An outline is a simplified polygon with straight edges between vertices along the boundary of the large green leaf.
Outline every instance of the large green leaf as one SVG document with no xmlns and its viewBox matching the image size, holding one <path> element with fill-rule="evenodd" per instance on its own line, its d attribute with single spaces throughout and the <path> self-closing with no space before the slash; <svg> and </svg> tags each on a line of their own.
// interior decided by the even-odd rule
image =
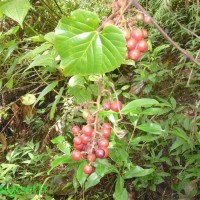
<svg viewBox="0 0 200 200">
<path fill-rule="evenodd" d="M 8 0 L 4 2 L 1 2 L 0 7 L 0 11 L 2 11 L 6 16 L 11 18 L 16 21 L 23 27 L 22 23 L 30 7 L 30 4 L 28 0 Z"/>
<path fill-rule="evenodd" d="M 113 196 L 115 200 L 126 200 L 128 199 L 128 195 L 127 191 L 124 187 L 124 179 L 120 176 L 118 176 L 117 181 L 115 187 L 115 191 L 113 195 Z"/>
<path fill-rule="evenodd" d="M 93 186 L 97 185 L 100 181 L 101 177 L 102 176 L 100 176 L 95 172 L 91 174 L 88 178 L 85 184 L 85 188 L 86 190 Z"/>
<path fill-rule="evenodd" d="M 140 107 L 149 107 L 153 105 L 159 105 L 159 102 L 157 100 L 148 98 L 144 98 L 142 99 L 138 99 L 134 100 L 129 103 L 123 108 L 121 112 L 124 114 L 128 114 L 127 113 L 138 111 L 136 110 Z"/>
<path fill-rule="evenodd" d="M 136 166 L 130 169 L 130 170 L 125 173 L 123 177 L 125 178 L 123 179 L 127 179 L 135 177 L 141 177 L 146 176 L 154 172 L 154 169 L 153 168 L 147 169 L 143 169 L 143 168 L 139 166 Z"/>
<path fill-rule="evenodd" d="M 115 148 L 113 148 L 109 149 L 109 156 L 113 161 L 117 163 L 124 162 L 126 163 L 128 160 L 128 153 L 123 149 L 119 147 Z"/>
<path fill-rule="evenodd" d="M 103 74 L 113 70 L 120 66 L 120 65 L 125 59 L 126 46 L 122 31 L 115 26 L 107 26 L 101 33 L 97 29 L 99 25 L 99 19 L 97 15 L 91 12 L 82 10 L 75 10 L 70 17 L 65 17 L 60 20 L 55 32 L 55 46 L 61 58 L 61 67 L 63 68 L 65 76 L 77 75 L 78 74 L 82 75 L 95 74 Z"/>
<path fill-rule="evenodd" d="M 146 123 L 144 124 L 138 125 L 136 128 L 143 131 L 150 133 L 159 135 L 162 134 L 166 133 L 166 131 L 162 129 L 162 128 L 159 124 L 151 123 Z"/>
<path fill-rule="evenodd" d="M 95 171 L 98 175 L 102 177 L 109 173 L 113 172 L 115 173 L 119 173 L 119 172 L 116 166 L 115 165 L 111 165 L 108 161 L 107 159 L 97 159 L 95 163 Z"/>
</svg>

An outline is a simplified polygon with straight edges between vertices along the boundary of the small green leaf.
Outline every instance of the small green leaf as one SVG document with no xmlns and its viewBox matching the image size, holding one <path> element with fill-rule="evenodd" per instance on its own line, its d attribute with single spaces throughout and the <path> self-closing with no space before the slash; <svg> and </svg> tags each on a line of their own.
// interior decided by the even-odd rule
<svg viewBox="0 0 200 200">
<path fill-rule="evenodd" d="M 83 161 L 79 166 L 77 171 L 76 172 L 76 177 L 81 186 L 83 186 L 83 185 L 85 182 L 88 176 L 89 175 L 86 175 L 83 171 L 84 166 L 88 163 L 85 161 Z"/>
<path fill-rule="evenodd" d="M 176 100 L 172 97 L 171 96 L 170 101 L 172 105 L 172 107 L 175 111 L 176 105 Z"/>
<path fill-rule="evenodd" d="M 146 109 L 143 111 L 142 110 L 142 114 L 147 115 L 162 115 L 164 111 L 165 113 L 166 111 L 162 108 L 152 108 L 154 107 Z"/>
<path fill-rule="evenodd" d="M 13 27 L 4 34 L 6 35 L 12 35 L 17 33 L 19 29 L 19 26 L 15 26 Z"/>
<path fill-rule="evenodd" d="M 83 86 L 83 85 L 85 81 L 84 77 L 82 76 L 76 75 L 72 77 L 69 79 L 68 85 L 69 87 L 73 87 L 79 85 L 79 86 Z"/>
<path fill-rule="evenodd" d="M 18 47 L 15 41 L 16 40 L 13 40 L 9 42 L 9 46 L 7 50 L 7 52 L 4 58 L 3 62 L 5 62 L 9 57 L 10 59 L 10 57 L 14 50 Z"/>
<path fill-rule="evenodd" d="M 86 190 L 90 188 L 91 187 L 95 186 L 96 185 L 100 182 L 101 176 L 100 176 L 95 172 L 93 172 L 87 179 L 86 183 L 85 184 L 85 188 Z"/>
<path fill-rule="evenodd" d="M 82 87 L 78 86 L 73 86 L 75 87 L 70 87 L 69 90 L 69 94 L 73 96 L 74 96 L 75 101 L 79 104 L 86 102 L 87 102 L 91 101 L 92 97 L 91 96 L 91 92 L 87 90 Z"/>
<path fill-rule="evenodd" d="M 174 142 L 170 148 L 170 152 L 176 149 L 186 143 L 185 142 L 183 139 L 179 138 L 177 138 L 175 142 Z"/>
<path fill-rule="evenodd" d="M 44 38 L 45 40 L 53 44 L 54 44 L 55 38 L 55 33 L 54 32 L 50 32 L 48 33 L 44 36 Z"/>
<path fill-rule="evenodd" d="M 58 103 L 59 102 L 63 92 L 64 88 L 65 87 L 61 87 L 59 93 L 55 98 L 55 101 L 54 101 L 50 111 L 50 119 L 53 119 L 54 118 L 55 110 L 56 112 L 56 107 Z"/>
<path fill-rule="evenodd" d="M 118 176 L 117 181 L 115 187 L 115 191 L 113 195 L 114 199 L 117 200 L 128 200 L 128 195 L 127 191 L 124 187 L 124 179 L 120 176 Z"/>
<path fill-rule="evenodd" d="M 138 99 L 134 100 L 129 103 L 121 110 L 122 114 L 126 114 L 131 112 L 134 111 L 138 111 L 136 110 L 140 107 L 149 107 L 153 105 L 159 105 L 159 102 L 154 99 L 142 98 L 144 99 Z"/>
<path fill-rule="evenodd" d="M 79 186 L 79 181 L 78 183 L 77 179 L 75 175 L 73 178 L 73 186 L 75 190 L 76 193 Z"/>
<path fill-rule="evenodd" d="M 130 85 L 125 85 L 120 89 L 123 90 L 128 90 L 126 89 L 130 88 Z"/>
<path fill-rule="evenodd" d="M 12 89 L 13 87 L 13 85 L 14 81 L 12 76 L 7 83 L 5 85 L 8 89 Z"/>
<path fill-rule="evenodd" d="M 125 178 L 123 179 L 129 179 L 135 177 L 141 177 L 146 176 L 154 172 L 155 170 L 153 168 L 147 169 L 143 169 L 143 168 L 139 166 L 136 166 L 130 169 L 130 170 L 125 173 L 123 177 Z"/>
<path fill-rule="evenodd" d="M 65 140 L 63 136 L 60 135 L 55 138 L 50 141 L 54 144 L 58 144 L 61 143 Z"/>
<path fill-rule="evenodd" d="M 137 146 L 140 142 L 143 143 L 148 143 L 149 142 L 159 140 L 157 139 L 161 136 L 150 135 L 146 135 L 144 136 L 139 136 L 135 138 L 132 139 L 130 144 L 133 146 Z"/>
<path fill-rule="evenodd" d="M 19 23 L 22 28 L 23 26 L 23 24 L 22 24 L 27 13 L 30 8 L 30 4 L 28 0 L 10 0 L 8 1 L 2 2 L 0 5 L 0 9 L 6 16 L 11 18 Z"/>
<path fill-rule="evenodd" d="M 166 44 L 168 45 L 163 45 L 156 47 L 153 51 L 154 56 L 157 56 L 158 54 L 159 53 L 163 50 L 170 47 L 170 45 Z"/>
<path fill-rule="evenodd" d="M 174 135 L 178 137 L 183 139 L 184 140 L 189 144 L 191 148 L 193 147 L 193 143 L 189 136 L 187 136 L 186 132 L 182 129 L 178 127 L 177 127 L 172 131 L 173 135 Z"/>
<path fill-rule="evenodd" d="M 20 58 L 21 61 L 25 59 L 29 60 L 27 59 L 32 59 L 38 55 L 46 50 L 47 50 L 53 45 L 48 43 L 43 43 L 41 46 L 37 47 L 34 49 L 28 52 Z"/>
<path fill-rule="evenodd" d="M 71 161 L 71 157 L 69 156 L 61 156 L 63 157 L 58 157 L 54 159 L 51 163 L 51 168 L 48 172 L 48 174 L 56 167 L 61 164 L 68 163 L 72 162 Z"/>
<path fill-rule="evenodd" d="M 158 134 L 159 135 L 165 133 L 166 133 L 166 131 L 162 129 L 160 125 L 158 124 L 153 123 L 149 123 L 147 124 L 142 124 L 137 126 L 136 128 L 143 131 L 154 134 Z"/>
<path fill-rule="evenodd" d="M 125 60 L 121 63 L 125 65 L 130 65 L 135 66 L 135 61 L 131 60 Z"/>
<path fill-rule="evenodd" d="M 0 79 L 0 90 L 1 90 L 3 83 L 2 79 Z"/>
<path fill-rule="evenodd" d="M 57 63 L 56 59 L 56 55 L 57 55 L 55 51 L 56 50 L 47 50 L 49 51 L 45 52 L 46 54 L 36 56 L 33 61 L 28 67 L 25 71 L 26 71 L 36 66 L 42 66 L 46 67 L 42 69 L 49 71 L 50 72 L 55 72 L 57 68 L 56 62 Z"/>
<path fill-rule="evenodd" d="M 51 91 L 57 86 L 58 82 L 59 81 L 55 81 L 45 87 L 43 90 L 43 91 L 40 92 L 40 94 L 34 104 L 33 107 L 48 93 Z"/>
</svg>

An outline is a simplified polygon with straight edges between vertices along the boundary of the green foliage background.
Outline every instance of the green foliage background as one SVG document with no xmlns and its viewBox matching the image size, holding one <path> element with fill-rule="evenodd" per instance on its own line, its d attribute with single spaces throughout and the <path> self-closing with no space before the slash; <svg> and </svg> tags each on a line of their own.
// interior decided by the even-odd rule
<svg viewBox="0 0 200 200">
<path fill-rule="evenodd" d="M 83 199 L 84 194 L 86 199 L 123 199 L 127 196 L 135 195 L 137 199 L 181 199 L 200 198 L 199 182 L 200 152 L 200 136 L 199 131 L 200 119 L 199 98 L 200 72 L 199 67 L 191 62 L 167 42 L 153 26 L 148 27 L 149 37 L 149 52 L 143 56 L 140 62 L 130 65 L 122 64 L 120 68 L 108 73 L 104 77 L 104 85 L 115 88 L 116 93 L 123 102 L 124 121 L 118 125 L 119 130 L 126 129 L 127 135 L 121 140 L 113 136 L 111 140 L 110 160 L 97 160 L 95 173 L 87 178 L 82 172 L 82 168 L 85 163 L 74 163 L 70 158 L 70 151 L 72 147 L 72 137 L 70 130 L 73 124 L 84 123 L 76 106 L 86 101 L 96 100 L 97 94 L 97 87 L 95 82 L 99 77 L 92 75 L 83 77 L 74 72 L 75 76 L 66 78 L 60 68 L 60 59 L 54 46 L 55 40 L 54 30 L 62 17 L 69 17 L 72 11 L 79 9 L 84 9 L 96 12 L 101 20 L 110 13 L 110 1 L 96 1 L 22 0 L 0 2 L 0 111 L 0 131 L 7 136 L 6 142 L 1 138 L 1 144 L 2 150 L 6 145 L 7 151 L 1 152 L 0 177 L 0 183 L 8 187 L 12 184 L 25 186 L 41 183 L 47 186 L 47 193 L 42 198 L 35 194 L 27 195 L 19 194 L 14 199 Z M 198 1 L 171 1 L 157 0 L 144 1 L 140 2 L 168 34 L 173 39 L 182 47 L 198 59 L 199 55 L 200 15 Z M 35 105 L 36 110 L 24 112 L 20 98 L 27 93 L 34 94 L 37 98 Z M 101 112 L 101 117 L 111 121 L 116 120 L 117 116 L 111 113 Z M 6 195 L 0 194 L 1 199 L 7 199 Z M 18 5 L 27 5 L 19 7 L 21 12 L 17 11 Z M 14 103 L 18 105 L 21 110 L 17 110 Z"/>
</svg>

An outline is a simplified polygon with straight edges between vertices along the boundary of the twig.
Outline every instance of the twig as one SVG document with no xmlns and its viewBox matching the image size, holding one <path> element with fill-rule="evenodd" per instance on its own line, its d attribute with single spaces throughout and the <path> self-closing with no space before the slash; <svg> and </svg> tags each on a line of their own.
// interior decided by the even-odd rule
<svg viewBox="0 0 200 200">
<path fill-rule="evenodd" d="M 61 14 L 63 14 L 62 10 L 57 1 L 55 0 L 54 1 L 55 3 L 59 10 L 60 10 Z"/>
<path fill-rule="evenodd" d="M 190 34 L 198 38 L 199 39 L 200 39 L 200 35 L 199 37 L 195 32 L 191 31 L 183 26 L 183 25 L 180 24 L 178 20 L 174 19 L 173 19 L 179 26 L 185 30 Z M 173 13 L 170 8 L 167 2 L 166 1 L 166 0 L 164 2 L 167 9 L 170 13 L 172 16 L 173 14 Z M 197 15 L 198 17 L 198 14 Z"/>
<path fill-rule="evenodd" d="M 152 17 L 152 23 L 164 37 L 166 39 L 178 50 L 182 53 L 193 62 L 199 66 L 200 66 L 200 62 L 197 60 L 185 50 L 181 48 L 178 44 L 171 39 L 165 32 L 157 23 Z M 148 12 L 135 0 L 129 0 L 131 3 L 133 5 L 138 9 L 142 11 L 144 13 L 142 14 L 148 15 L 150 16 Z"/>
<path fill-rule="evenodd" d="M 188 87 L 190 83 L 191 77 L 192 77 L 193 69 L 194 66 L 192 66 L 192 68 L 190 72 L 188 80 L 186 86 Z M 196 58 L 198 58 L 198 57 L 200 53 L 200 48 L 197 54 Z"/>
</svg>

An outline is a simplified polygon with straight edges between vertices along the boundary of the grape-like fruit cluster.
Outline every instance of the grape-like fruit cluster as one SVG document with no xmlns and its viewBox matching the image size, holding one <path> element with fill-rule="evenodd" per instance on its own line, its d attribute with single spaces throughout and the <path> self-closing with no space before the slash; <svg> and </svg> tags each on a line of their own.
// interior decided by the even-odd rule
<svg viewBox="0 0 200 200">
<path fill-rule="evenodd" d="M 143 53 L 147 51 L 148 51 L 148 47 L 147 43 L 145 39 L 147 37 L 147 33 L 146 29 L 141 29 L 137 28 L 135 29 L 134 29 L 130 32 L 129 30 L 125 30 L 124 32 L 124 36 L 126 40 L 127 50 L 126 60 L 127 59 L 131 59 L 135 61 L 139 60 L 142 54 Z"/>
<path fill-rule="evenodd" d="M 112 19 L 109 20 L 104 23 L 104 27 L 111 25 L 116 25 L 122 28 L 123 30 L 126 41 L 127 50 L 126 57 L 127 61 L 129 59 L 136 61 L 137 61 L 141 58 L 142 54 L 148 51 L 148 46 L 146 41 L 145 38 L 147 38 L 148 34 L 146 29 L 141 29 L 134 25 L 138 23 L 140 24 L 143 23 L 147 25 L 151 23 L 152 20 L 151 17 L 145 14 L 138 12 L 135 16 L 127 18 L 125 24 L 122 15 L 118 14 Z M 118 0 L 114 2 L 114 10 L 118 10 L 123 7 L 125 2 L 122 0 Z"/>
<path fill-rule="evenodd" d="M 138 61 L 141 57 L 142 54 L 148 51 L 148 45 L 145 39 L 146 37 L 147 39 L 148 33 L 146 29 L 135 28 L 135 26 L 132 30 L 126 29 L 124 31 L 124 36 L 126 40 L 127 50 L 126 59 L 130 59 L 136 61 Z M 143 22 L 146 24 L 150 24 L 151 22 L 151 17 L 149 16 L 145 16 L 141 13 L 137 13 L 133 18 L 132 20 L 135 22 Z"/>
<path fill-rule="evenodd" d="M 108 157 L 109 153 L 108 147 L 109 145 L 109 138 L 111 134 L 111 128 L 112 128 L 110 123 L 106 123 L 98 124 L 99 129 L 96 133 L 94 127 L 95 117 L 89 112 L 85 111 L 82 115 L 85 120 L 87 121 L 87 125 L 85 125 L 81 127 L 77 126 L 73 126 L 71 131 L 74 136 L 73 141 L 74 150 L 71 153 L 71 158 L 76 161 L 78 161 L 84 158 L 88 161 L 88 164 L 84 166 L 83 170 L 85 174 L 91 174 L 93 171 L 93 165 L 97 157 L 98 158 L 103 159 Z M 103 109 L 106 110 L 110 110 L 110 109 L 116 112 L 119 112 L 122 108 L 122 103 L 119 101 L 115 101 L 111 103 L 107 101 L 103 105 Z"/>
</svg>

